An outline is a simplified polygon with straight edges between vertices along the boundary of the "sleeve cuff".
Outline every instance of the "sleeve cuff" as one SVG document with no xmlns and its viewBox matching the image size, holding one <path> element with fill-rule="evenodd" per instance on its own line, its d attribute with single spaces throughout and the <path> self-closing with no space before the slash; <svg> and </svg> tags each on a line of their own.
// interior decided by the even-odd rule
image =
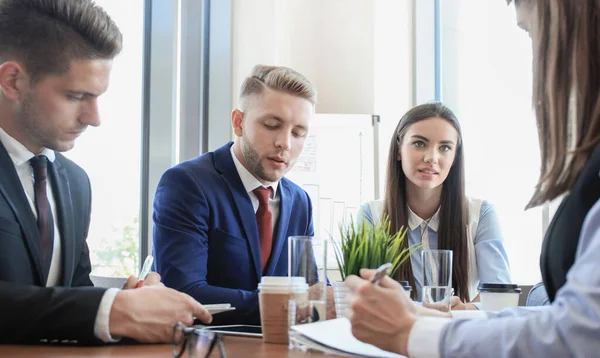
<svg viewBox="0 0 600 358">
<path fill-rule="evenodd" d="M 485 311 L 477 310 L 458 310 L 454 311 L 451 311 L 452 318 L 455 319 L 488 319 L 488 315 Z"/>
<path fill-rule="evenodd" d="M 442 328 L 452 320 L 448 318 L 430 317 L 421 317 L 414 324 L 409 335 L 407 346 L 408 356 L 413 358 L 428 357 L 440 357 L 440 343 Z"/>
<path fill-rule="evenodd" d="M 103 296 L 99 306 L 94 326 L 94 333 L 97 338 L 106 343 L 114 342 L 118 342 L 118 339 L 115 339 L 110 335 L 109 324 L 110 313 L 112 308 L 113 303 L 117 294 L 120 290 L 116 288 L 111 288 L 106 290 Z"/>
</svg>

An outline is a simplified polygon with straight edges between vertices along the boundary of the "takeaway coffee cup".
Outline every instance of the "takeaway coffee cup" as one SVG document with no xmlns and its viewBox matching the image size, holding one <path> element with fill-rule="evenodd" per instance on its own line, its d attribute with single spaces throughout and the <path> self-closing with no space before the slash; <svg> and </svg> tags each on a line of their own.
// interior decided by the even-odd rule
<svg viewBox="0 0 600 358">
<path fill-rule="evenodd" d="M 410 299 L 412 291 L 412 287 L 410 285 L 409 281 L 398 281 L 401 285 L 408 296 Z"/>
<path fill-rule="evenodd" d="M 479 286 L 481 306 L 482 310 L 498 311 L 505 308 L 518 306 L 519 298 L 522 290 L 515 284 L 484 283 Z"/>
<path fill-rule="evenodd" d="M 259 308 L 260 312 L 263 337 L 263 341 L 269 343 L 275 343 L 288 344 L 288 327 L 289 323 L 288 306 L 291 298 L 300 303 L 308 301 L 308 285 L 304 277 L 271 277 L 267 276 L 262 278 L 262 282 L 258 284 L 259 296 Z"/>
</svg>

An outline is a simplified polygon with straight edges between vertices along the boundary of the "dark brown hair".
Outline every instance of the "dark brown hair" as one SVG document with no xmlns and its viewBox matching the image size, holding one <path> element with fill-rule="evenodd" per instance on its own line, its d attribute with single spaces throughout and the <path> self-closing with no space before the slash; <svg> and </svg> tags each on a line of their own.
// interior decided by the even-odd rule
<svg viewBox="0 0 600 358">
<path fill-rule="evenodd" d="M 453 266 L 452 281 L 455 292 L 465 303 L 470 300 L 468 289 L 468 255 L 467 236 L 468 214 L 467 200 L 465 194 L 464 161 L 462 133 L 459 122 L 451 110 L 439 102 L 432 102 L 415 107 L 410 110 L 400 119 L 391 142 L 389 150 L 386 183 L 386 189 L 383 206 L 383 211 L 390 219 L 390 226 L 393 233 L 408 225 L 408 209 L 406 197 L 406 177 L 402 169 L 402 163 L 397 158 L 404 135 L 411 125 L 425 119 L 434 118 L 441 118 L 449 122 L 458 131 L 458 140 L 454 162 L 446 179 L 442 184 L 441 203 L 439 215 L 440 221 L 438 232 L 438 249 L 453 250 Z M 413 288 L 415 283 L 410 260 L 406 260 L 400 267 L 395 276 L 396 280 L 408 280 Z M 408 248 L 408 240 L 404 240 L 403 246 Z"/>
<path fill-rule="evenodd" d="M 255 65 L 252 70 L 250 76 L 246 78 L 241 87 L 240 94 L 240 102 L 245 97 L 254 94 L 261 94 L 265 87 L 273 90 L 283 92 L 306 99 L 315 105 L 317 100 L 317 91 L 306 77 L 292 69 L 281 66 L 277 66 Z"/>
<path fill-rule="evenodd" d="M 527 207 L 534 207 L 568 192 L 573 186 L 593 149 L 600 141 L 600 6 L 597 0 L 519 0 L 514 3 L 524 11 L 531 11 L 529 30 L 533 45 L 533 100 L 539 134 L 541 157 L 541 170 L 540 177 L 533 196 Z"/>
<path fill-rule="evenodd" d="M 103 9 L 90 0 L 0 0 L 0 63 L 14 59 L 22 64 L 34 83 L 49 74 L 61 74 L 67 72 L 72 61 L 78 59 L 113 59 L 122 49 L 122 35 L 117 26 Z"/>
</svg>

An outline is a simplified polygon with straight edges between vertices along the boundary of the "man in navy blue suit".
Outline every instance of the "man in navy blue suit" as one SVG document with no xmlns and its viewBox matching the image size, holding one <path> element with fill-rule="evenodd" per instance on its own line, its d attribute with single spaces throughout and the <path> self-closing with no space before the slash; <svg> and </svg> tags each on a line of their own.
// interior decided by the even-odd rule
<svg viewBox="0 0 600 358">
<path fill-rule="evenodd" d="M 293 166 L 302 151 L 316 103 L 316 91 L 305 77 L 290 68 L 256 65 L 241 87 L 238 109 L 232 110 L 231 119 L 236 141 L 169 169 L 160 180 L 154 200 L 154 243 L 155 267 L 162 277 L 164 284 L 188 294 L 204 304 L 219 303 L 231 303 L 237 310 L 214 315 L 213 324 L 260 324 L 257 286 L 263 276 L 287 276 L 288 259 L 287 238 L 293 235 L 314 235 L 310 197 L 304 190 L 284 177 Z"/>
</svg>

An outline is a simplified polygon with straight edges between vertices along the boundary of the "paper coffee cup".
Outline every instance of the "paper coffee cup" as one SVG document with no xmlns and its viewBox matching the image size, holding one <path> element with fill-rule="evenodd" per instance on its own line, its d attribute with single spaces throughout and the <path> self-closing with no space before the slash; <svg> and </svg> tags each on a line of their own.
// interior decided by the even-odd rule
<svg viewBox="0 0 600 358">
<path fill-rule="evenodd" d="M 499 311 L 506 308 L 518 306 L 519 298 L 522 290 L 515 284 L 484 283 L 479 286 L 481 308 L 482 310 Z"/>
<path fill-rule="evenodd" d="M 406 293 L 410 299 L 411 296 L 412 288 L 410 285 L 409 281 L 398 281 L 403 288 Z"/>
<path fill-rule="evenodd" d="M 288 344 L 288 327 L 289 321 L 288 308 L 289 300 L 294 299 L 299 302 L 308 301 L 308 286 L 304 277 L 274 277 L 264 276 L 258 286 L 259 294 L 259 305 L 263 338 L 263 342 Z"/>
</svg>

